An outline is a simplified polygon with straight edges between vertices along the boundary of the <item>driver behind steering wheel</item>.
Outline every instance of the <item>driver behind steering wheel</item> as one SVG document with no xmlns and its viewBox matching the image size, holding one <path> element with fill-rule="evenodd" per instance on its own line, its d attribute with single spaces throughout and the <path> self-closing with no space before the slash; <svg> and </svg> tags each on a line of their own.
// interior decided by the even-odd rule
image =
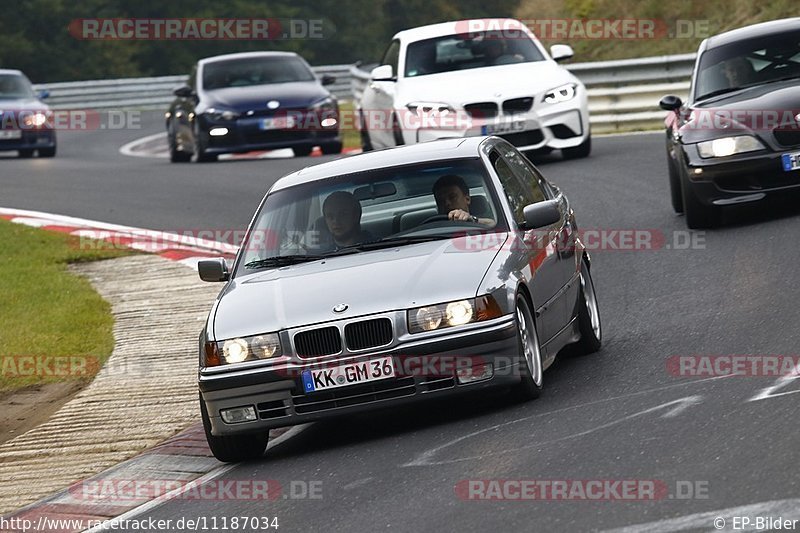
<svg viewBox="0 0 800 533">
<path fill-rule="evenodd" d="M 480 218 L 470 212 L 471 199 L 469 193 L 469 189 L 464 179 L 460 176 L 453 174 L 447 174 L 439 178 L 435 183 L 433 187 L 433 192 L 440 215 L 446 215 L 449 220 L 471 222 L 487 226 L 493 226 L 496 222 L 490 218 Z"/>
</svg>

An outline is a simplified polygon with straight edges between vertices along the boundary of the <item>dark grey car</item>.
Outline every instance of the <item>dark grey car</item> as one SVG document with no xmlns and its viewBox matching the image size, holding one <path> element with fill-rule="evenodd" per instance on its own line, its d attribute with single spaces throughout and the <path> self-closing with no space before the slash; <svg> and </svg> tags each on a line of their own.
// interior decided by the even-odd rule
<svg viewBox="0 0 800 533">
<path fill-rule="evenodd" d="M 496 137 L 445 140 L 363 154 L 304 169 L 278 180 L 263 199 L 230 272 L 222 259 L 199 262 L 199 273 L 205 281 L 227 281 L 214 305 L 200 339 L 199 384 L 202 416 L 210 449 L 222 462 L 257 458 L 265 451 L 269 428 L 294 425 L 327 417 L 502 385 L 513 387 L 515 395 L 526 400 L 540 395 L 543 372 L 566 345 L 587 354 L 601 348 L 601 328 L 588 256 L 577 234 L 576 222 L 567 198 L 509 143 Z M 345 233 L 339 216 L 352 216 L 358 226 Z"/>
</svg>

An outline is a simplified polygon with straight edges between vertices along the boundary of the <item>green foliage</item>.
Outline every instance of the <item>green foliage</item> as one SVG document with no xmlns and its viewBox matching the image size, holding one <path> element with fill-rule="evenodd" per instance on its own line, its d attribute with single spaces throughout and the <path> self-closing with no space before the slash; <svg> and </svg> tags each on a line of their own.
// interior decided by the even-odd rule
<svg viewBox="0 0 800 533">
<path fill-rule="evenodd" d="M 22 69 L 35 83 L 123 77 L 186 74 L 197 59 L 217 54 L 257 50 L 289 50 L 298 52 L 314 65 L 378 61 L 393 33 L 403 29 L 442 21 L 493 16 L 512 16 L 519 0 L 499 0 L 492 2 L 473 0 L 339 0 L 229 0 L 223 3 L 216 0 L 136 0 L 28 0 L 23 2 L 9 2 L 4 5 L 4 15 L 0 20 L 0 67 Z M 106 18 L 207 18 L 256 18 L 322 20 L 323 39 L 299 39 L 247 41 L 157 40 L 80 40 L 69 32 L 70 23 L 79 19 Z"/>
</svg>

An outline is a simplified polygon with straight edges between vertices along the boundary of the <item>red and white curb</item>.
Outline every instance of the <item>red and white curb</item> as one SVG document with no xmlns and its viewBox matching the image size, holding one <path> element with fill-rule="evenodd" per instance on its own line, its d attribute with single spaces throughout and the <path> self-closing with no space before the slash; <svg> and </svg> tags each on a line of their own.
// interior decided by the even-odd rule
<svg viewBox="0 0 800 533">
<path fill-rule="evenodd" d="M 124 247 L 155 254 L 167 259 L 180 262 L 195 269 L 199 260 L 221 256 L 232 260 L 239 248 L 235 245 L 176 233 L 145 229 L 43 212 L 0 207 L 0 218 L 25 225 L 72 235 L 82 238 L 101 241 L 112 247 Z M 93 245 L 87 240 L 86 246 Z"/>
<path fill-rule="evenodd" d="M 201 424 L 196 424 L 158 445 L 93 477 L 78 482 L 48 497 L 3 516 L 0 522 L 0 532 L 48 531 L 54 533 L 98 532 L 111 530 L 111 519 L 133 519 L 170 500 L 179 498 L 188 490 L 193 490 L 225 474 L 236 466 L 222 464 L 214 459 L 207 445 Z M 0 218 L 29 226 L 108 242 L 115 246 L 124 246 L 156 254 L 166 259 L 180 262 L 196 269 L 197 261 L 209 257 L 234 258 L 237 247 L 227 243 L 43 212 L 0 207 Z M 129 482 L 157 482 L 159 486 L 179 487 L 162 494 L 148 494 L 135 498 L 123 493 Z M 269 450 L 306 428 L 308 424 L 270 431 Z M 93 525 L 99 521 L 106 521 L 105 525 Z"/>
</svg>

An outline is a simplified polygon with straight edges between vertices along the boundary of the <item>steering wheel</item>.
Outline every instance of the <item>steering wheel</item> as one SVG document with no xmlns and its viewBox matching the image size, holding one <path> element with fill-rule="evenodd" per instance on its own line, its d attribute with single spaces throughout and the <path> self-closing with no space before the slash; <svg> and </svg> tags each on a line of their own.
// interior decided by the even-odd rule
<svg viewBox="0 0 800 533">
<path fill-rule="evenodd" d="M 449 220 L 449 216 L 445 214 L 437 214 L 426 219 L 419 224 L 422 225 L 429 223 L 440 221 L 445 221 Z"/>
</svg>

